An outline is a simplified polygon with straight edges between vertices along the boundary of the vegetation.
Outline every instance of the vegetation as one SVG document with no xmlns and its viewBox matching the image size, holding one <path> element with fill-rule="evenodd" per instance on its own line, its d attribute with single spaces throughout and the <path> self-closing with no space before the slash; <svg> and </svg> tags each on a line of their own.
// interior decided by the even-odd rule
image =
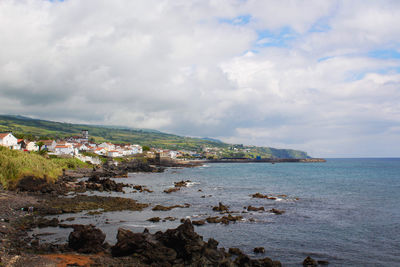
<svg viewBox="0 0 400 267">
<path fill-rule="evenodd" d="M 16 184 L 18 180 L 26 176 L 33 176 L 39 178 L 44 178 L 53 183 L 62 173 L 62 169 L 83 167 L 88 165 L 75 158 L 46 158 L 36 153 L 31 153 L 15 150 L 11 150 L 5 147 L 0 146 L 0 182 L 4 188 L 10 188 Z"/>
</svg>

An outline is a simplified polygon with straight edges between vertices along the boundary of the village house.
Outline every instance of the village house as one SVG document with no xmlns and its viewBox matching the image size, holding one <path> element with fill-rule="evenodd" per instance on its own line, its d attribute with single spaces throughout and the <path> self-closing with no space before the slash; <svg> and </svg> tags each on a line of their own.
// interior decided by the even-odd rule
<svg viewBox="0 0 400 267">
<path fill-rule="evenodd" d="M 54 151 L 57 144 L 54 140 L 42 140 L 38 141 L 38 143 L 41 142 L 44 144 L 41 148 L 41 150 L 45 150 L 53 152 Z"/>
<path fill-rule="evenodd" d="M 11 149 L 20 149 L 20 147 L 18 144 L 18 139 L 13 136 L 12 133 L 0 133 L 0 145 L 7 147 Z"/>
<path fill-rule="evenodd" d="M 36 143 L 36 142 L 31 141 L 33 142 L 28 142 L 26 146 L 26 150 L 29 151 L 38 151 L 39 149 L 39 148 Z"/>
<path fill-rule="evenodd" d="M 74 146 L 74 148 L 78 150 L 79 151 L 87 151 L 89 150 L 89 146 L 85 145 L 86 144 L 75 143 Z"/>
<path fill-rule="evenodd" d="M 97 147 L 99 148 L 95 148 L 93 151 L 95 154 L 100 155 L 106 155 L 107 151 L 104 147 Z"/>
<path fill-rule="evenodd" d="M 111 143 L 105 142 L 104 142 L 99 145 L 98 146 L 99 148 L 103 148 L 107 151 L 115 150 L 115 145 Z"/>
<path fill-rule="evenodd" d="M 108 157 L 119 157 L 123 155 L 119 152 L 121 151 L 114 150 L 110 150 L 112 151 L 108 151 L 107 154 Z"/>
<path fill-rule="evenodd" d="M 72 155 L 76 154 L 76 152 L 72 145 L 56 145 L 54 149 L 54 153 L 57 155 Z"/>
</svg>

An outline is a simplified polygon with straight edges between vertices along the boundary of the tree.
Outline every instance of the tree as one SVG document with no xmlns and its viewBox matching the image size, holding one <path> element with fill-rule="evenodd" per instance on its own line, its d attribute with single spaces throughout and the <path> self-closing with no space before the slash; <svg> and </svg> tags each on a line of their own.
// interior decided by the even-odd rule
<svg viewBox="0 0 400 267">
<path fill-rule="evenodd" d="M 40 141 L 41 142 L 37 142 L 36 144 L 38 147 L 40 152 L 41 150 L 41 149 L 44 145 L 44 143 Z"/>
<path fill-rule="evenodd" d="M 142 145 L 142 150 L 145 151 L 150 151 L 150 147 L 146 145 L 144 145 L 143 147 Z"/>
</svg>

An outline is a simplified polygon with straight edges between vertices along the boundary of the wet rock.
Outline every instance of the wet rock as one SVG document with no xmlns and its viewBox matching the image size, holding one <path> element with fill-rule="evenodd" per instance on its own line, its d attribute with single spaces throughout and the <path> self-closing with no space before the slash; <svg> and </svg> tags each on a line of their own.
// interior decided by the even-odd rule
<svg viewBox="0 0 400 267">
<path fill-rule="evenodd" d="M 167 217 L 166 217 L 162 220 L 165 221 L 174 221 L 177 219 L 174 217 L 169 216 Z"/>
<path fill-rule="evenodd" d="M 277 215 L 280 215 L 286 212 L 282 210 L 279 210 L 274 208 L 269 211 Z"/>
<path fill-rule="evenodd" d="M 256 253 L 265 253 L 265 251 L 264 247 L 257 247 L 255 248 L 254 248 L 253 252 Z"/>
<path fill-rule="evenodd" d="M 219 217 L 215 216 L 217 217 L 210 217 L 206 218 L 206 221 L 209 223 L 219 223 L 220 221 Z"/>
<path fill-rule="evenodd" d="M 230 213 L 228 216 L 218 217 L 210 217 L 206 218 L 206 221 L 209 223 L 219 223 L 228 225 L 231 222 L 235 222 L 243 219 L 243 217 L 241 216 L 232 216 Z"/>
<path fill-rule="evenodd" d="M 191 182 L 190 180 L 182 181 L 184 180 L 178 182 L 174 182 L 174 186 L 177 187 L 186 187 L 189 182 Z"/>
<path fill-rule="evenodd" d="M 214 211 L 226 212 L 230 210 L 228 208 L 230 207 L 223 205 L 220 201 L 218 206 L 214 206 L 213 208 L 213 212 Z"/>
<path fill-rule="evenodd" d="M 303 264 L 303 266 L 306 267 L 317 267 L 318 265 L 317 261 L 315 260 L 309 256 L 308 256 L 304 259 Z"/>
<path fill-rule="evenodd" d="M 228 253 L 234 255 L 240 255 L 244 253 L 238 248 L 229 248 Z"/>
<path fill-rule="evenodd" d="M 153 217 L 149 219 L 146 221 L 154 222 L 158 222 L 162 219 L 159 217 Z"/>
<path fill-rule="evenodd" d="M 57 227 L 59 223 L 59 220 L 56 218 L 50 219 L 42 218 L 38 218 L 36 223 L 39 228 L 52 227 Z"/>
<path fill-rule="evenodd" d="M 179 205 L 167 206 L 157 205 L 151 209 L 154 211 L 167 211 L 171 210 L 175 208 L 186 208 L 190 207 L 190 204 L 185 204 L 183 205 Z"/>
<path fill-rule="evenodd" d="M 264 195 L 260 193 L 256 192 L 258 193 L 256 193 L 250 196 L 252 196 L 252 198 L 268 198 L 268 195 Z"/>
<path fill-rule="evenodd" d="M 93 174 L 88 180 L 85 185 L 87 189 L 91 190 L 102 191 L 106 191 L 123 192 L 123 187 L 128 187 L 129 185 L 128 184 L 118 183 L 108 178 L 102 179 L 97 174 Z"/>
<path fill-rule="evenodd" d="M 96 228 L 92 225 L 76 225 L 73 232 L 70 233 L 68 240 L 68 246 L 74 250 L 83 253 L 95 253 L 105 250 L 102 246 L 104 242 L 106 236 L 101 230 Z"/>
<path fill-rule="evenodd" d="M 259 208 L 255 207 L 254 207 L 250 205 L 250 206 L 247 207 L 247 210 L 250 211 L 265 211 L 264 207 L 257 207 Z"/>
<path fill-rule="evenodd" d="M 316 262 L 320 265 L 329 265 L 329 262 L 324 260 L 319 260 Z"/>
<path fill-rule="evenodd" d="M 148 204 L 137 203 L 135 200 L 127 198 L 117 197 L 89 196 L 83 195 L 78 195 L 72 198 L 60 198 L 48 197 L 44 205 L 41 205 L 38 209 L 39 213 L 44 215 L 66 213 L 75 213 L 80 212 L 86 210 L 96 210 L 102 209 L 101 212 L 112 211 L 131 210 L 136 211 L 148 207 Z"/>
<path fill-rule="evenodd" d="M 192 224 L 198 226 L 204 225 L 205 224 L 205 220 L 198 220 L 196 221 L 192 221 Z"/>
<path fill-rule="evenodd" d="M 180 188 L 178 187 L 172 187 L 174 188 L 169 188 L 164 190 L 165 193 L 170 193 L 175 192 L 180 190 Z"/>
</svg>

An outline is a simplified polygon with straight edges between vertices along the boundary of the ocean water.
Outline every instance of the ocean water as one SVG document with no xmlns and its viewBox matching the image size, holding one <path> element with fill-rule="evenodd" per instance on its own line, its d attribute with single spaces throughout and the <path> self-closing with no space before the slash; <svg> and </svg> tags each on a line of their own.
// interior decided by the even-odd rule
<svg viewBox="0 0 400 267">
<path fill-rule="evenodd" d="M 93 216 L 78 214 L 74 223 L 94 223 L 106 232 L 108 242 L 114 243 L 118 227 L 122 227 L 135 231 L 142 231 L 146 228 L 153 232 L 179 226 L 181 217 L 196 220 L 219 215 L 211 209 L 221 201 L 238 215 L 242 215 L 245 220 L 227 225 L 215 224 L 195 226 L 195 230 L 206 240 L 211 237 L 219 241 L 222 248 L 237 247 L 254 257 L 253 248 L 261 246 L 265 248 L 265 254 L 258 257 L 268 257 L 282 262 L 284 266 L 299 266 L 307 255 L 319 260 L 328 260 L 331 266 L 400 266 L 400 159 L 330 159 L 325 163 L 239 163 L 209 164 L 203 167 L 178 169 L 172 168 L 163 173 L 131 173 L 128 178 L 116 179 L 120 182 L 144 185 L 155 192 L 151 193 L 133 193 L 133 189 L 127 189 L 125 194 L 115 192 L 110 195 L 132 198 L 145 203 L 151 203 L 151 207 L 140 212 L 114 212 Z M 259 207 L 263 206 L 267 210 L 274 208 L 286 211 L 281 216 L 268 212 L 254 212 L 242 213 L 248 205 Z M 191 180 L 190 186 L 170 194 L 162 193 L 164 189 L 171 187 L 179 180 Z M 190 203 L 191 208 L 177 208 L 170 211 L 151 211 L 155 204 L 171 205 Z M 273 196 L 288 195 L 274 200 L 253 198 L 249 196 L 257 192 Z M 156 216 L 163 218 L 171 215 L 179 220 L 154 223 L 146 220 Z M 67 230 L 51 237 L 60 242 L 65 242 Z M 60 219 L 72 216 L 63 214 Z"/>
</svg>

